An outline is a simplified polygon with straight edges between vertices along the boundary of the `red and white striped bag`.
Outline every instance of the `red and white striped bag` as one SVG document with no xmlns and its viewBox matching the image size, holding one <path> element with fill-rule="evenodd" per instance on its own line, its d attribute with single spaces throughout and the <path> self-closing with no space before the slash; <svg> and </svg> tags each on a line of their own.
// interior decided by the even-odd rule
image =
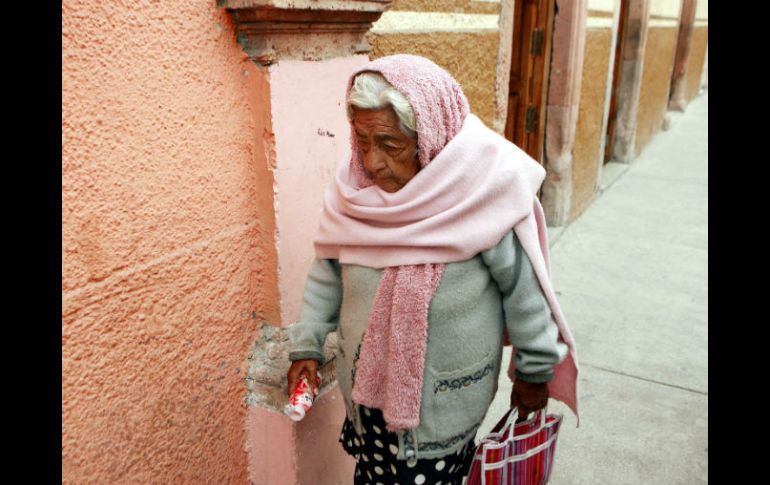
<svg viewBox="0 0 770 485">
<path fill-rule="evenodd" d="M 466 485 L 545 485 L 549 479 L 553 464 L 556 442 L 563 415 L 559 414 L 547 414 L 546 409 L 539 410 L 528 420 L 516 424 L 517 409 L 513 408 L 506 413 L 488 435 L 483 438 L 477 447 Z"/>
</svg>

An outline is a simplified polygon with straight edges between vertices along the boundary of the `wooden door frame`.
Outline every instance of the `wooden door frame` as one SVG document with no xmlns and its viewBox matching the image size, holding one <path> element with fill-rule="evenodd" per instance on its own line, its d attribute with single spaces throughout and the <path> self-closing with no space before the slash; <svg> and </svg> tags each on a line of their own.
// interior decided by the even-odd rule
<svg viewBox="0 0 770 485">
<path fill-rule="evenodd" d="M 534 69 L 541 77 L 538 82 L 536 77 L 534 98 L 537 100 L 537 113 L 538 119 L 536 123 L 537 128 L 533 136 L 536 149 L 536 155 L 535 159 L 544 165 L 544 149 L 545 127 L 548 86 L 550 75 L 551 57 L 553 33 L 556 5 L 556 0 L 543 0 L 546 4 L 542 15 L 542 19 L 544 31 L 543 54 L 536 58 Z"/>
</svg>

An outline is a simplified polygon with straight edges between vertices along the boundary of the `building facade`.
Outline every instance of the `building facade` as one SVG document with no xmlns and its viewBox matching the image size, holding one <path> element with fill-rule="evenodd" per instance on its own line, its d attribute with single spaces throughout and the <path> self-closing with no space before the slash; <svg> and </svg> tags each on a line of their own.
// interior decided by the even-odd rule
<svg viewBox="0 0 770 485">
<path fill-rule="evenodd" d="M 321 395 L 306 418 L 295 424 L 282 414 L 288 365 L 286 327 L 297 320 L 323 193 L 347 147 L 349 128 L 344 108 L 344 86 L 351 72 L 371 59 L 397 53 L 413 53 L 431 58 L 460 81 L 474 111 L 488 126 L 522 146 L 547 169 L 541 196 L 550 226 L 566 225 L 588 208 L 596 195 L 603 165 L 609 160 L 630 163 L 664 126 L 667 110 L 683 110 L 707 82 L 707 0 L 241 0 L 108 3 L 91 0 L 64 0 L 62 8 L 62 483 L 234 483 L 276 485 L 349 483 L 355 462 L 336 444 L 345 410 L 334 377 L 333 334 L 328 340 Z"/>
</svg>

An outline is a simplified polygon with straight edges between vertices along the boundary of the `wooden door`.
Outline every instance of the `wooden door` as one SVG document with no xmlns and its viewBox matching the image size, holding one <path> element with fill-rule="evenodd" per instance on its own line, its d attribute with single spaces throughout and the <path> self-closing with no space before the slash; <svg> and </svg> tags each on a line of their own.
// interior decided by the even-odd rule
<svg viewBox="0 0 770 485">
<path fill-rule="evenodd" d="M 555 0 L 516 0 L 514 8 L 513 41 L 509 87 L 508 108 L 505 137 L 524 150 L 538 162 L 543 163 L 543 146 L 545 127 L 545 116 L 555 4 Z"/>
</svg>

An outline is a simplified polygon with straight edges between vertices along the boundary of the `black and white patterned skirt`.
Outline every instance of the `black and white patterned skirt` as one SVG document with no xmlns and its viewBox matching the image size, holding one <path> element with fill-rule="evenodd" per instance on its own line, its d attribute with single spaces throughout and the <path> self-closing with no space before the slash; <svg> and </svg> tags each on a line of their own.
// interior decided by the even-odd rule
<svg viewBox="0 0 770 485">
<path fill-rule="evenodd" d="M 463 477 L 467 475 L 471 465 L 475 449 L 475 439 L 470 439 L 466 445 L 455 453 L 432 459 L 418 459 L 410 465 L 407 461 L 395 459 L 398 449 L 398 436 L 394 433 L 387 431 L 381 409 L 361 407 L 361 416 L 364 433 L 361 437 L 346 416 L 343 425 L 339 441 L 347 453 L 356 458 L 357 462 L 354 474 L 354 485 L 375 484 L 390 485 L 461 485 Z"/>
</svg>

